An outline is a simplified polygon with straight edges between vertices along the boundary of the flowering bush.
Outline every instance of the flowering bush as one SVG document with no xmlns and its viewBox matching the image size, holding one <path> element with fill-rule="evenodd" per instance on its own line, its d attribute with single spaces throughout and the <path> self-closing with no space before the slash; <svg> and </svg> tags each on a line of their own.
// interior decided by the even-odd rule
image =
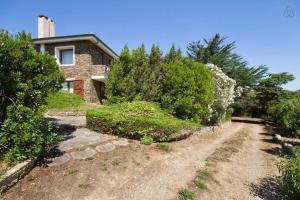
<svg viewBox="0 0 300 200">
<path fill-rule="evenodd" d="M 206 64 L 207 68 L 212 72 L 215 84 L 214 99 L 213 103 L 209 106 L 210 116 L 208 116 L 207 122 L 211 124 L 215 124 L 218 123 L 225 118 L 228 113 L 229 111 L 230 113 L 229 107 L 233 102 L 234 104 L 234 98 L 240 95 L 242 91 L 242 87 L 235 87 L 237 82 L 233 79 L 229 78 L 226 74 L 222 72 L 222 70 L 215 65 L 211 64 Z"/>
</svg>

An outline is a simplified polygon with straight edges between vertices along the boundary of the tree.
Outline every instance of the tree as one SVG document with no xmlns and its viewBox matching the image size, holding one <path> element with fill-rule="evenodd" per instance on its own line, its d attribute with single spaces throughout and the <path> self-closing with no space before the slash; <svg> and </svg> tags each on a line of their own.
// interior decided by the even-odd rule
<svg viewBox="0 0 300 200">
<path fill-rule="evenodd" d="M 283 98 L 289 95 L 291 93 L 290 92 L 283 89 L 282 86 L 283 85 L 295 79 L 293 75 L 286 72 L 275 74 L 270 74 L 268 78 L 263 79 L 255 89 L 257 93 L 256 97 L 258 101 L 258 110 L 261 115 L 263 115 L 267 114 L 267 111 L 270 106 L 281 98 Z"/>
<path fill-rule="evenodd" d="M 218 66 L 222 71 L 226 72 L 227 68 L 231 67 L 232 61 L 234 59 L 238 59 L 233 57 L 237 56 L 231 52 L 236 48 L 234 47 L 235 43 L 236 42 L 232 42 L 228 44 L 223 45 L 223 44 L 226 39 L 226 37 L 221 37 L 220 34 L 215 34 L 214 37 L 208 40 L 207 39 L 203 39 L 205 45 L 202 45 L 200 41 L 190 43 L 187 48 L 188 50 L 188 56 L 204 64 L 211 63 Z"/>
<path fill-rule="evenodd" d="M 118 60 L 113 63 L 113 65 L 111 65 L 110 70 L 108 74 L 108 80 L 106 83 L 106 90 L 105 88 L 106 95 L 109 100 L 113 102 L 116 101 L 123 101 L 120 99 L 125 99 L 126 87 L 124 84 L 124 80 L 127 75 L 131 72 L 132 63 L 132 58 L 129 50 L 127 46 L 128 45 L 125 45 Z"/>
<path fill-rule="evenodd" d="M 143 98 L 149 101 L 156 101 L 156 102 L 160 101 L 162 93 L 162 89 L 163 75 L 164 74 L 161 60 L 162 54 L 161 50 L 160 50 L 158 45 L 153 45 L 151 49 L 150 55 L 149 58 L 149 69 L 148 73 L 147 78 L 145 81 L 144 93 Z"/>
<path fill-rule="evenodd" d="M 244 92 L 252 88 L 257 85 L 260 80 L 266 76 L 267 69 L 264 65 L 257 67 L 248 67 L 248 63 L 240 56 L 233 52 L 235 48 L 235 42 L 224 44 L 227 37 L 222 37 L 218 34 L 217 34 L 209 40 L 203 39 L 204 43 L 203 45 L 200 41 L 190 43 L 187 48 L 188 52 L 188 56 L 193 59 L 204 64 L 211 63 L 217 66 L 227 75 L 237 81 L 237 86 L 243 87 Z"/>
<path fill-rule="evenodd" d="M 176 50 L 175 45 L 171 45 L 173 46 L 171 47 L 169 52 L 166 55 L 164 61 L 167 63 L 175 62 L 181 60 L 183 58 L 181 50 L 179 49 Z"/>
<path fill-rule="evenodd" d="M 64 78 L 62 73 L 60 71 L 55 59 L 47 53 L 39 53 L 33 48 L 30 35 L 23 32 L 16 34 L 16 36 L 12 36 L 6 30 L 0 30 L 0 100 L 1 104 L 0 117 L 0 126 L 7 117 L 7 107 L 13 104 L 21 104 L 26 107 L 36 110 L 45 103 L 45 99 L 48 93 L 59 90 L 61 88 L 61 84 Z"/>
<path fill-rule="evenodd" d="M 48 93 L 57 91 L 61 88 L 61 84 L 64 79 L 62 72 L 60 71 L 55 59 L 47 53 L 38 53 L 32 45 L 31 39 L 30 35 L 23 32 L 19 33 L 15 36 L 10 35 L 7 31 L 1 30 L 0 33 L 0 100 L 1 104 L 0 117 L 0 159 L 10 163 L 11 162 L 25 160 L 29 158 L 36 157 L 53 145 L 57 139 L 57 135 L 53 130 L 49 122 L 45 120 L 42 112 L 41 105 L 45 104 Z"/>
</svg>

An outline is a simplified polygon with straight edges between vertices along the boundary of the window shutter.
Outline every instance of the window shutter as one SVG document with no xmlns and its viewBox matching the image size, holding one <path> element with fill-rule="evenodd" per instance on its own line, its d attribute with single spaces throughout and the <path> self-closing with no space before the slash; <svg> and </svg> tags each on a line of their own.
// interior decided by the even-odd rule
<svg viewBox="0 0 300 200">
<path fill-rule="evenodd" d="M 82 97 L 84 96 L 83 81 L 84 80 L 74 80 L 74 94 L 78 95 Z"/>
</svg>

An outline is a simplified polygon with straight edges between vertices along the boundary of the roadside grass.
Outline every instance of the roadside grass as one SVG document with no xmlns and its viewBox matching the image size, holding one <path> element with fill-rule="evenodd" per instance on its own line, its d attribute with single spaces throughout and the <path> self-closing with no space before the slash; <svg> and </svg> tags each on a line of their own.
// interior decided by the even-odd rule
<svg viewBox="0 0 300 200">
<path fill-rule="evenodd" d="M 6 171 L 4 170 L 0 170 L 0 181 L 2 179 Z"/>
<path fill-rule="evenodd" d="M 200 189 L 207 189 L 207 185 L 206 184 L 201 181 L 203 180 L 196 179 L 195 181 L 194 179 L 194 184 Z"/>
<path fill-rule="evenodd" d="M 78 185 L 78 187 L 83 188 L 87 188 L 91 186 L 91 184 L 89 183 L 82 183 Z"/>
<path fill-rule="evenodd" d="M 29 182 L 34 181 L 36 177 L 32 175 L 29 175 L 27 178 L 27 179 Z"/>
<path fill-rule="evenodd" d="M 225 146 L 227 147 L 221 147 L 216 149 L 215 152 L 206 159 L 207 162 L 216 162 L 220 161 L 225 162 L 229 162 L 229 159 L 233 153 L 237 153 L 239 150 L 237 148 L 229 146 Z"/>
<path fill-rule="evenodd" d="M 106 164 L 104 164 L 106 163 L 102 164 L 101 169 L 103 171 L 107 171 L 108 169 Z"/>
<path fill-rule="evenodd" d="M 238 152 L 241 147 L 247 136 L 247 134 L 243 132 L 242 132 L 232 139 L 224 142 L 222 146 L 216 149 L 206 160 L 209 164 L 211 164 L 219 162 L 227 162 L 231 161 L 229 160 L 232 155 Z"/>
<path fill-rule="evenodd" d="M 132 161 L 134 165 L 135 164 L 137 166 L 141 165 L 140 164 L 138 161 L 134 160 Z"/>
<path fill-rule="evenodd" d="M 79 170 L 75 169 L 73 169 L 69 171 L 64 174 L 63 176 L 68 176 L 73 175 L 79 172 Z"/>
<path fill-rule="evenodd" d="M 179 200 L 193 200 L 195 196 L 195 192 L 192 191 L 188 189 L 180 189 L 178 193 Z"/>
<path fill-rule="evenodd" d="M 214 177 L 213 176 L 214 170 L 215 168 L 219 162 L 229 162 L 232 155 L 236 153 L 241 149 L 243 144 L 246 139 L 248 133 L 242 132 L 238 134 L 233 138 L 229 140 L 224 142 L 221 147 L 217 148 L 206 160 L 205 170 L 198 170 L 196 173 L 195 177 L 192 181 L 192 183 L 191 187 L 187 189 L 183 189 L 179 190 L 178 194 L 180 200 L 184 200 L 193 199 L 196 195 L 200 195 L 199 191 L 208 189 L 207 183 L 209 183 L 212 181 L 216 181 Z M 196 187 L 200 190 L 194 192 L 189 189 L 191 188 L 195 189 L 193 188 Z"/>
<path fill-rule="evenodd" d="M 148 135 L 144 135 L 141 139 L 140 142 L 141 140 L 141 144 L 147 145 L 151 145 L 153 141 L 153 138 L 152 137 Z"/>
<path fill-rule="evenodd" d="M 142 143 L 151 144 L 152 140 L 162 142 L 171 140 L 173 135 L 174 134 L 181 130 L 196 130 L 200 128 L 199 124 L 194 122 L 177 118 L 166 111 L 161 109 L 157 104 L 143 101 L 137 101 L 133 102 L 129 102 L 100 107 L 100 108 L 88 110 L 86 114 L 88 128 L 97 131 L 134 139 L 139 139 L 143 138 Z"/>
<path fill-rule="evenodd" d="M 46 99 L 46 103 L 47 103 L 46 107 L 48 111 L 55 112 L 72 112 L 85 111 L 89 109 L 94 108 L 97 106 L 89 103 L 85 102 L 83 98 L 77 95 L 67 93 L 67 92 L 60 91 L 55 93 L 49 94 L 49 95 Z"/>
<path fill-rule="evenodd" d="M 210 174 L 205 170 L 198 170 L 196 174 L 196 176 L 193 181 L 197 188 L 202 189 L 206 189 L 208 188 L 206 184 L 203 182 L 209 179 L 210 178 Z"/>
<path fill-rule="evenodd" d="M 120 163 L 121 162 L 117 159 L 113 159 L 111 163 L 112 163 L 113 166 L 118 166 Z"/>
<path fill-rule="evenodd" d="M 145 152 L 144 155 L 146 160 L 150 160 L 150 155 L 149 154 Z"/>
<path fill-rule="evenodd" d="M 198 170 L 196 176 L 196 178 L 203 180 L 207 180 L 210 176 L 210 174 L 205 170 Z"/>
<path fill-rule="evenodd" d="M 166 152 L 170 152 L 171 150 L 171 145 L 169 144 L 163 143 L 160 143 L 156 144 L 155 148 L 162 151 Z"/>
</svg>

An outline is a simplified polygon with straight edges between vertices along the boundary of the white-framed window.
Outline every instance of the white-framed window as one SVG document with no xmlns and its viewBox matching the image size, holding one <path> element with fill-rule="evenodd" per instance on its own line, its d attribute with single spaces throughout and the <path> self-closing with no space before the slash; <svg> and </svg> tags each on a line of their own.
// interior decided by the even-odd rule
<svg viewBox="0 0 300 200">
<path fill-rule="evenodd" d="M 55 47 L 55 57 L 57 61 L 57 63 L 61 66 L 74 66 L 75 64 L 75 46 L 58 46 L 60 47 Z"/>
<path fill-rule="evenodd" d="M 62 90 L 68 92 L 68 93 L 72 93 L 73 95 L 74 91 L 74 81 L 72 80 L 67 80 L 63 82 L 62 85 Z"/>
</svg>

